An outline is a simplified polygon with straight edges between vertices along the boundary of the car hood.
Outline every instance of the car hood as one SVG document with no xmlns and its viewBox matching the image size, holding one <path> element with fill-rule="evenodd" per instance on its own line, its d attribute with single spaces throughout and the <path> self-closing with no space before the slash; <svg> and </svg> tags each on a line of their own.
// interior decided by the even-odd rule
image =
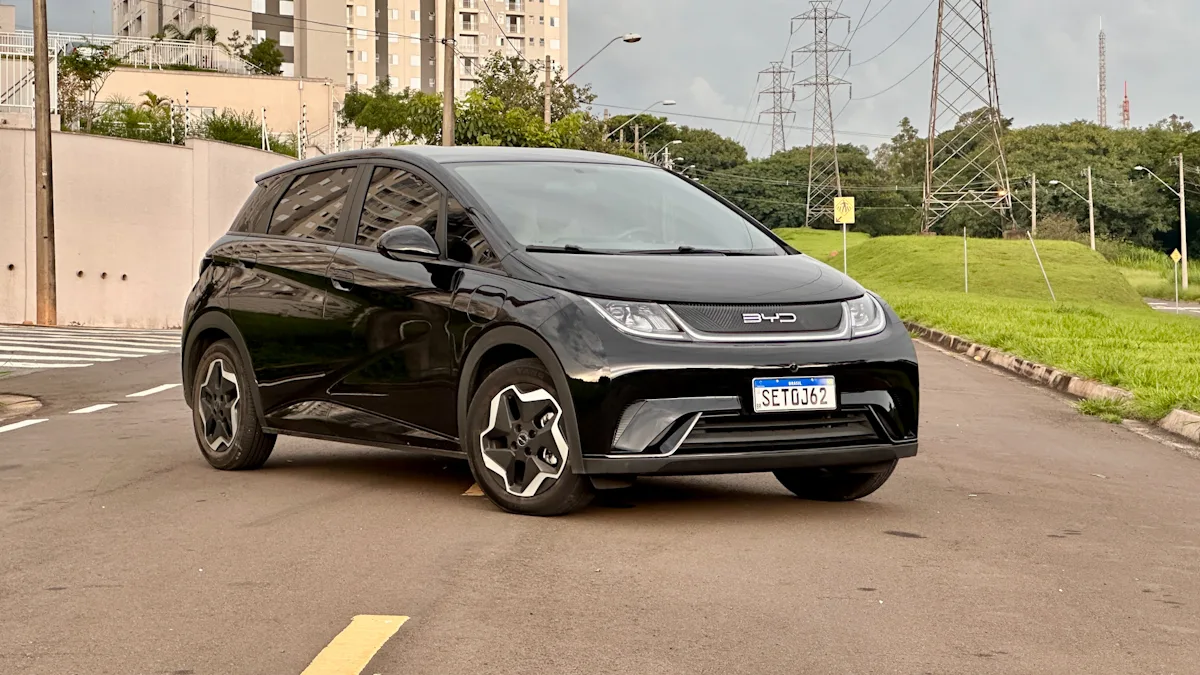
<svg viewBox="0 0 1200 675">
<path fill-rule="evenodd" d="M 662 302 L 731 304 L 775 304 L 831 302 L 860 297 L 866 292 L 859 284 L 837 270 L 805 255 L 768 256 L 649 255 L 594 255 L 520 252 L 508 257 L 504 265 L 512 275 L 525 280 L 590 296 Z"/>
</svg>

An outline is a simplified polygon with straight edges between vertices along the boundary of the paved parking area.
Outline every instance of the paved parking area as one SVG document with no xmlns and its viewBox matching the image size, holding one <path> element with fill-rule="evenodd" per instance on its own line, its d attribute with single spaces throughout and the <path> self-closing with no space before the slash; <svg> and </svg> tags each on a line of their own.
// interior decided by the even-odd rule
<svg viewBox="0 0 1200 675">
<path fill-rule="evenodd" d="M 884 489 L 861 503 L 834 505 L 797 501 L 765 475 L 648 479 L 570 518 L 542 519 L 506 515 L 471 493 L 472 479 L 463 463 L 298 439 L 283 439 L 263 471 L 233 474 L 208 469 L 192 441 L 174 354 L 105 363 L 64 376 L 47 371 L 4 380 L 0 389 L 45 396 L 40 423 L 0 434 L 0 673 L 343 674 L 327 658 L 358 654 L 369 673 L 1119 673 L 1192 673 L 1200 656 L 1200 462 L 1161 442 L 1078 414 L 1062 398 L 979 365 L 922 347 L 922 454 L 906 462 Z"/>
</svg>

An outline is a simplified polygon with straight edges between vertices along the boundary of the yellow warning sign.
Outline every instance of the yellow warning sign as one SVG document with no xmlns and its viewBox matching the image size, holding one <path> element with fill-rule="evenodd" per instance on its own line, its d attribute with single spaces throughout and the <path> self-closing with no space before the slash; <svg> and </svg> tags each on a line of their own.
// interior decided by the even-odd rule
<svg viewBox="0 0 1200 675">
<path fill-rule="evenodd" d="M 838 197 L 834 199 L 834 222 L 837 224 L 855 224 L 855 197 Z"/>
<path fill-rule="evenodd" d="M 1180 263 L 1182 256 L 1178 249 L 1175 249 L 1170 256 L 1172 260 L 1176 263 Z"/>
</svg>

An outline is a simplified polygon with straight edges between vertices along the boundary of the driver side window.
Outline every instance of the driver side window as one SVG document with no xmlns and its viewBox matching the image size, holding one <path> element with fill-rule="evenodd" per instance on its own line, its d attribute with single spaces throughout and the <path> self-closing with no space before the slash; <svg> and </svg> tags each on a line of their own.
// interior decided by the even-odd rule
<svg viewBox="0 0 1200 675">
<path fill-rule="evenodd" d="M 397 227 L 408 225 L 415 225 L 424 228 L 436 242 L 441 195 L 435 188 L 420 178 L 405 170 L 391 167 L 376 167 L 373 173 L 358 226 L 356 245 L 374 248 L 384 233 Z"/>
</svg>

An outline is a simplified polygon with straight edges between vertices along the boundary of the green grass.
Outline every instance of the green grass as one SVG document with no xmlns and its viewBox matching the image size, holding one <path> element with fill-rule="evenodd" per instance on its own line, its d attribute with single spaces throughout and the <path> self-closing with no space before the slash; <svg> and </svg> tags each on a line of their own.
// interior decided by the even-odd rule
<svg viewBox="0 0 1200 675">
<path fill-rule="evenodd" d="M 1164 253 L 1121 242 L 1098 242 L 1098 248 L 1110 262 L 1118 266 L 1130 284 L 1141 297 L 1171 300 L 1175 299 L 1175 263 Z M 1200 301 L 1200 286 L 1193 285 L 1190 289 L 1179 288 L 1179 299 L 1186 301 Z M 1200 280 L 1200 261 L 1193 259 L 1188 266 L 1190 278 Z"/>
<path fill-rule="evenodd" d="M 1104 399 L 1085 399 L 1077 402 L 1076 407 L 1081 413 L 1099 418 L 1111 423 L 1118 424 L 1127 417 L 1132 416 L 1128 403 L 1124 401 L 1116 401 Z"/>
<path fill-rule="evenodd" d="M 1145 306 L 1118 268 L 1084 246 L 1069 242 L 1042 241 L 1037 244 L 1059 302 L 1052 303 L 1029 241 L 969 240 L 970 295 L 963 292 L 962 240 L 938 237 L 884 237 L 860 243 L 850 250 L 850 274 L 885 297 L 903 318 L 1083 376 L 1133 391 L 1136 399 L 1127 407 L 1128 414 L 1156 421 L 1178 406 L 1200 412 L 1200 349 L 1200 319 L 1156 312 Z"/>
<path fill-rule="evenodd" d="M 843 242 L 841 230 L 820 230 L 809 228 L 779 228 L 773 232 L 798 250 L 812 257 L 840 268 Z M 869 235 L 850 231 L 847 235 L 847 248 L 852 249 L 858 245 L 869 241 Z"/>
</svg>

